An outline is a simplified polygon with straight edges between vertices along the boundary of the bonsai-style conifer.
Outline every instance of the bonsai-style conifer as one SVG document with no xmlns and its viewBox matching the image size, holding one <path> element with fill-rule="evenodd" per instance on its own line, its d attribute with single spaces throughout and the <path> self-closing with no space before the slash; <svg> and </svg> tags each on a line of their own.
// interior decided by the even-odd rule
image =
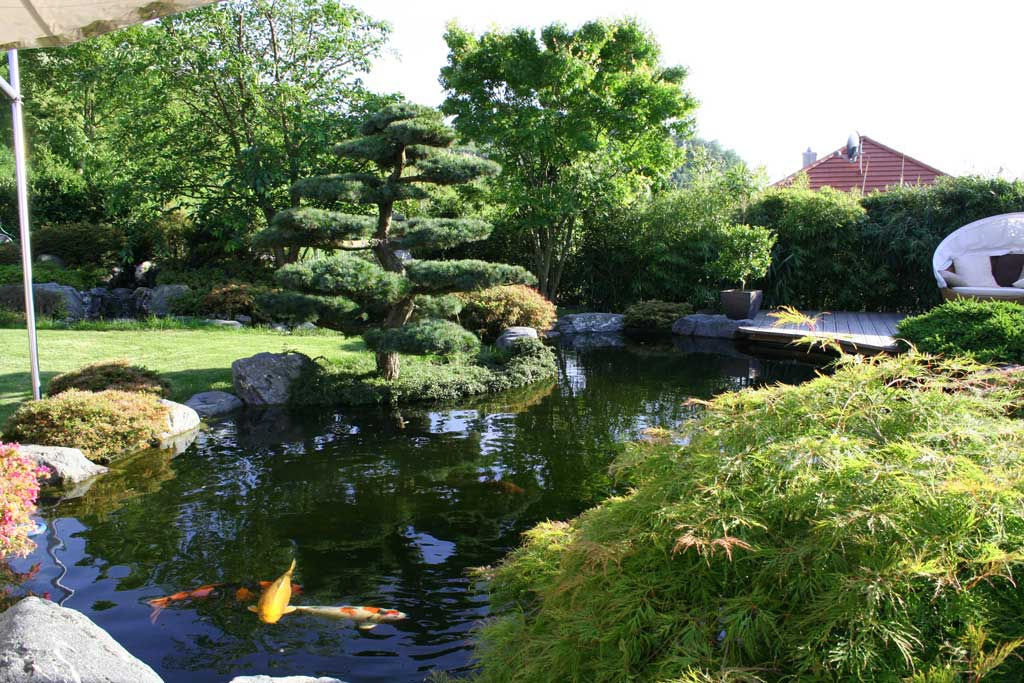
<svg viewBox="0 0 1024 683">
<path fill-rule="evenodd" d="M 394 215 L 395 202 L 427 198 L 428 194 L 419 184 L 449 185 L 466 183 L 501 170 L 494 162 L 450 149 L 456 135 L 436 110 L 412 104 L 391 105 L 366 118 L 360 130 L 363 136 L 335 146 L 337 155 L 366 162 L 374 172 L 338 174 L 301 179 L 293 187 L 294 194 L 329 208 L 341 201 L 377 205 L 377 217 L 354 215 L 306 205 L 279 212 L 258 238 L 264 247 L 299 246 L 334 251 L 333 255 L 285 266 L 276 273 L 281 286 L 311 298 L 311 309 L 330 299 L 347 298 L 367 308 L 387 307 L 384 325 L 365 334 L 366 343 L 377 352 L 377 371 L 386 380 L 399 377 L 398 353 L 448 353 L 477 347 L 476 336 L 452 322 L 430 317 L 453 303 L 447 294 L 485 288 L 501 284 L 533 284 L 535 278 L 522 267 L 471 260 L 421 260 L 405 257 L 399 252 L 446 248 L 466 242 L 486 239 L 492 226 L 475 219 L 427 218 L 402 219 Z"/>
</svg>

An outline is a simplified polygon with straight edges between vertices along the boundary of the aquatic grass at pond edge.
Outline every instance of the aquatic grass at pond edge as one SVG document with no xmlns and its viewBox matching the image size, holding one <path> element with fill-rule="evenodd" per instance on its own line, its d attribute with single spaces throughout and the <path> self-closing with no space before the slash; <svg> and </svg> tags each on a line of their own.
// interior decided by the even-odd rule
<svg viewBox="0 0 1024 683">
<path fill-rule="evenodd" d="M 706 416 L 685 432 L 692 440 L 687 447 L 653 444 L 634 445 L 613 465 L 614 476 L 635 487 L 631 493 L 610 499 L 569 522 L 545 522 L 526 534 L 526 543 L 493 571 L 492 596 L 501 617 L 483 627 L 479 648 L 480 681 L 637 681 L 878 680 L 953 681 L 969 673 L 997 669 L 995 680 L 1018 680 L 1024 673 L 1022 659 L 1008 656 L 1024 633 L 1024 599 L 1013 583 L 1024 562 L 1024 424 L 1006 415 L 1018 409 L 1023 395 L 1019 377 L 968 363 L 909 355 L 866 362 L 847 359 L 835 374 L 800 385 L 724 394 L 710 403 Z"/>
</svg>

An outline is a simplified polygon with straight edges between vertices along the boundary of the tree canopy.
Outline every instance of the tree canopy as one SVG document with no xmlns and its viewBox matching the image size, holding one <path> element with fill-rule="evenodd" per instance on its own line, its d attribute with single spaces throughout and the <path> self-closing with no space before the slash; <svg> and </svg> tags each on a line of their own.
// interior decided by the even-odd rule
<svg viewBox="0 0 1024 683">
<path fill-rule="evenodd" d="M 660 50 L 652 35 L 633 20 L 588 22 L 574 32 L 557 23 L 536 32 L 522 28 L 507 32 L 489 32 L 477 37 L 453 24 L 444 36 L 450 53 L 440 79 L 448 94 L 441 110 L 453 117 L 459 135 L 478 144 L 504 168 L 495 185 L 495 197 L 505 208 L 503 223 L 528 235 L 529 260 L 543 294 L 554 299 L 565 266 L 588 222 L 588 212 L 603 205 L 605 196 L 637 196 L 663 180 L 680 164 L 680 153 L 672 137 L 688 137 L 692 123 L 690 115 L 697 103 L 682 89 L 686 69 L 660 65 Z"/>
<path fill-rule="evenodd" d="M 488 237 L 491 225 L 475 219 L 396 216 L 395 203 L 427 197 L 424 186 L 462 184 L 500 171 L 498 164 L 463 151 L 450 149 L 456 136 L 437 110 L 412 104 L 391 104 L 366 117 L 359 129 L 361 136 L 334 145 L 335 155 L 361 163 L 362 172 L 314 176 L 297 181 L 290 189 L 295 196 L 329 207 L 341 202 L 376 205 L 376 218 L 306 205 L 280 211 L 256 240 L 264 248 L 309 247 L 334 252 L 327 256 L 288 265 L 278 271 L 278 280 L 284 287 L 306 295 L 349 299 L 364 307 L 386 307 L 385 324 L 365 335 L 366 342 L 377 351 L 378 371 L 384 378 L 395 379 L 400 371 L 397 352 L 445 354 L 473 349 L 479 343 L 475 336 L 454 323 L 431 316 L 450 306 L 437 300 L 446 294 L 500 285 L 534 283 L 534 277 L 521 267 L 476 260 L 425 260 L 412 258 L 411 250 L 440 249 Z M 424 315 L 414 318 L 417 309 Z"/>
</svg>

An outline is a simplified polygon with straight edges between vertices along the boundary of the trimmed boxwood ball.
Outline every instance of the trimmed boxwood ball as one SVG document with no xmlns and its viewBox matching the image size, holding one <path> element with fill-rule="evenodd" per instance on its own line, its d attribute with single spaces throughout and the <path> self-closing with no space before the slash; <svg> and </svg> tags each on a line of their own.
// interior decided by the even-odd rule
<svg viewBox="0 0 1024 683">
<path fill-rule="evenodd" d="M 960 359 L 945 361 L 910 354 L 876 359 L 846 358 L 834 373 L 804 384 L 725 393 L 711 401 L 700 418 L 688 423 L 676 444 L 649 443 L 630 446 L 611 467 L 624 492 L 568 521 L 547 521 L 527 532 L 525 543 L 496 567 L 480 572 L 489 581 L 494 617 L 481 630 L 477 653 L 480 683 L 569 681 L 644 682 L 779 681 L 974 681 L 981 661 L 994 680 L 1023 680 L 1024 592 L 1018 587 L 1024 561 L 1024 422 L 1008 416 L 1024 397 L 1019 379 Z"/>
<path fill-rule="evenodd" d="M 1013 302 L 999 301 L 981 301 L 970 299 L 958 299 L 943 304 L 922 315 L 905 318 L 898 325 L 900 335 L 909 342 L 915 345 L 919 351 L 936 354 L 969 356 L 981 362 L 1006 363 L 1024 363 L 1024 306 Z"/>
<path fill-rule="evenodd" d="M 478 291 L 462 293 L 458 296 L 465 302 L 460 316 L 460 322 L 469 329 L 477 333 L 485 340 L 493 341 L 507 328 L 517 326 L 531 327 L 541 331 L 550 329 L 557 318 L 555 306 L 534 288 L 522 285 L 511 285 L 494 287 Z"/>
<path fill-rule="evenodd" d="M 152 446 L 167 429 L 168 410 L 154 394 L 111 390 L 98 392 L 70 389 L 57 395 L 22 404 L 4 425 L 3 432 L 6 439 L 22 443 L 79 448 L 91 461 L 105 463 L 117 457 Z"/>
<path fill-rule="evenodd" d="M 170 383 L 157 373 L 140 366 L 134 365 L 128 359 L 113 359 L 90 364 L 79 369 L 60 374 L 53 378 L 47 386 L 47 395 L 54 396 L 71 389 L 95 392 L 109 390 L 147 393 L 166 398 L 170 395 Z"/>
<path fill-rule="evenodd" d="M 426 319 L 395 328 L 374 329 L 367 332 L 364 336 L 365 343 L 373 350 L 380 352 L 394 352 L 410 354 L 431 354 L 446 355 L 477 350 L 480 343 L 477 337 L 457 323 L 435 319 Z"/>
<path fill-rule="evenodd" d="M 686 303 L 652 300 L 635 303 L 625 310 L 624 325 L 627 331 L 650 333 L 669 334 L 675 321 L 693 312 L 692 306 Z"/>
</svg>

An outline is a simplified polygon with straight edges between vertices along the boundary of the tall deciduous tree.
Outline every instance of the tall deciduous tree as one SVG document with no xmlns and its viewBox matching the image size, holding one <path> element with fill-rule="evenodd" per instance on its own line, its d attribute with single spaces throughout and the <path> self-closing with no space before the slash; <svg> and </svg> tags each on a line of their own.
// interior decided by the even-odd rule
<svg viewBox="0 0 1024 683">
<path fill-rule="evenodd" d="M 304 178 L 291 187 L 292 194 L 328 206 L 349 203 L 376 205 L 377 217 L 352 214 L 304 205 L 278 213 L 257 241 L 266 247 L 316 248 L 340 253 L 283 267 L 278 273 L 279 282 L 289 289 L 315 297 L 344 297 L 364 305 L 386 306 L 388 310 L 384 326 L 365 335 L 366 342 L 377 351 L 377 372 L 386 379 L 396 379 L 400 372 L 398 353 L 447 353 L 468 349 L 479 344 L 474 335 L 455 324 L 428 315 L 454 303 L 442 295 L 504 284 L 532 284 L 535 278 L 521 267 L 475 260 L 420 260 L 409 258 L 405 251 L 441 249 L 488 237 L 492 226 L 480 220 L 452 218 L 401 218 L 395 214 L 395 203 L 429 196 L 421 185 L 457 185 L 499 172 L 499 165 L 478 156 L 449 149 L 456 136 L 437 110 L 411 104 L 394 104 L 366 118 L 360 129 L 362 136 L 334 146 L 336 155 L 363 163 L 367 171 Z M 409 324 L 418 306 L 428 316 Z"/>
<path fill-rule="evenodd" d="M 539 36 L 529 29 L 486 33 L 478 38 L 452 24 L 445 35 L 450 52 L 440 80 L 449 94 L 441 109 L 454 117 L 455 127 L 464 138 L 480 143 L 504 169 L 496 185 L 498 197 L 507 208 L 506 222 L 528 232 L 532 266 L 543 294 L 554 299 L 566 264 L 586 226 L 588 210 L 611 196 L 640 194 L 667 178 L 681 158 L 672 136 L 688 137 L 695 102 L 682 88 L 686 69 L 659 64 L 660 49 L 652 36 L 633 20 L 587 23 L 574 32 L 559 24 L 544 27 Z"/>
</svg>

